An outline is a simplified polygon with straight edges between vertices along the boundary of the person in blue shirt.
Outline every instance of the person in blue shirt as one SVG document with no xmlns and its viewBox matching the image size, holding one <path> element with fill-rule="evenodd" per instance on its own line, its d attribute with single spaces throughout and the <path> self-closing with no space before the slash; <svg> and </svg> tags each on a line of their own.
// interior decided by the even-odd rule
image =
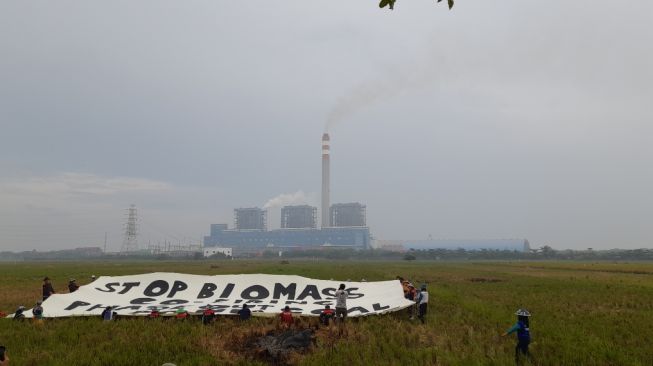
<svg viewBox="0 0 653 366">
<path fill-rule="evenodd" d="M 518 342 L 515 351 L 515 362 L 519 364 L 521 356 L 531 359 L 528 348 L 531 340 L 529 325 L 529 319 L 531 315 L 528 310 L 524 309 L 519 309 L 515 314 L 518 318 L 517 323 L 507 331 L 501 335 L 506 336 L 513 333 L 517 332 L 517 338 Z"/>
</svg>

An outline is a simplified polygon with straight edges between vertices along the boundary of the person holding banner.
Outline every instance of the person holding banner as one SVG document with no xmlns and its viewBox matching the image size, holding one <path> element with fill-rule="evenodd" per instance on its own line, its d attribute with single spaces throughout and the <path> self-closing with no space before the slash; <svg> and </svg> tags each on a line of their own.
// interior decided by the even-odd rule
<svg viewBox="0 0 653 366">
<path fill-rule="evenodd" d="M 156 307 L 153 307 L 149 315 L 148 314 L 148 318 L 153 319 L 155 319 L 160 317 L 160 313 Z"/>
<path fill-rule="evenodd" d="M 335 293 L 336 301 L 335 312 L 336 320 L 340 321 L 340 319 L 343 323 L 347 315 L 347 310 L 346 301 L 348 297 L 348 293 L 345 289 L 345 284 L 341 284 L 338 289 Z"/>
<path fill-rule="evenodd" d="M 210 324 L 215 318 L 215 312 L 211 307 L 210 305 L 207 305 L 202 314 L 202 322 L 205 326 L 206 325 Z"/>
<path fill-rule="evenodd" d="M 243 304 L 241 309 L 238 311 L 238 315 L 239 315 L 241 321 L 248 320 L 250 319 L 251 315 L 251 310 L 249 309 L 247 304 Z"/>
<path fill-rule="evenodd" d="M 105 321 L 110 321 L 115 320 L 115 316 L 116 314 L 117 313 L 113 312 L 113 307 L 111 306 L 107 306 L 103 311 L 101 314 L 102 319 Z"/>
<path fill-rule="evenodd" d="M 333 319 L 334 315 L 334 311 L 330 308 L 330 305 L 326 305 L 324 311 L 323 309 L 319 316 L 320 321 L 323 325 L 328 326 L 331 319 Z"/>
<path fill-rule="evenodd" d="M 289 306 L 285 306 L 285 307 L 281 314 L 280 313 L 280 318 L 281 324 L 287 328 L 288 328 L 293 324 L 294 320 L 292 316 L 292 313 Z"/>
<path fill-rule="evenodd" d="M 36 304 L 32 310 L 33 318 L 39 320 L 43 318 L 43 312 L 42 301 L 37 301 Z"/>
<path fill-rule="evenodd" d="M 188 318 L 189 318 L 189 314 L 183 307 L 178 309 L 177 309 L 175 313 L 175 318 L 179 320 L 184 320 Z"/>
<path fill-rule="evenodd" d="M 422 284 L 421 289 L 421 290 L 418 295 L 417 301 L 418 305 L 418 317 L 422 323 L 423 325 L 425 322 L 425 317 L 427 312 L 429 297 L 426 284 Z"/>
<path fill-rule="evenodd" d="M 55 291 L 50 281 L 49 277 L 46 276 L 43 281 L 44 282 L 42 288 L 43 301 L 44 301 L 50 296 L 55 293 Z"/>
</svg>

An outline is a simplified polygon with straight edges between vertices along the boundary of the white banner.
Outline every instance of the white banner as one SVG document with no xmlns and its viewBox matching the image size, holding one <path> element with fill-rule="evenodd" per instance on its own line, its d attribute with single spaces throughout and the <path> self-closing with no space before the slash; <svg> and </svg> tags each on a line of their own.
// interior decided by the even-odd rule
<svg viewBox="0 0 653 366">
<path fill-rule="evenodd" d="M 45 317 L 98 316 L 108 306 L 113 306 L 116 313 L 121 316 L 145 316 L 155 307 L 164 315 L 171 315 L 178 309 L 183 308 L 191 314 L 200 312 L 210 304 L 217 314 L 235 315 L 245 302 L 255 316 L 279 314 L 285 306 L 289 306 L 292 312 L 306 316 L 317 316 L 326 304 L 335 309 L 335 292 L 341 283 L 345 284 L 349 295 L 347 301 L 348 315 L 353 317 L 392 312 L 409 306 L 414 303 L 404 298 L 401 284 L 398 280 L 373 282 L 343 282 L 311 279 L 299 276 L 285 275 L 249 274 L 208 276 L 172 273 L 152 273 L 137 275 L 98 278 L 92 283 L 82 286 L 75 293 L 51 295 L 43 304 Z M 24 314 L 30 318 L 33 314 L 28 310 Z"/>
</svg>

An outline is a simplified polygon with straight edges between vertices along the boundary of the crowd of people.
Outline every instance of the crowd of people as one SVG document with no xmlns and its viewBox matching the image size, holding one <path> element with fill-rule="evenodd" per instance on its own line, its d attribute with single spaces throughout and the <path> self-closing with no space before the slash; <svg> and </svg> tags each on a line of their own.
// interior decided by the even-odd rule
<svg viewBox="0 0 653 366">
<path fill-rule="evenodd" d="M 412 282 L 397 275 L 397 280 L 401 283 L 405 299 L 414 302 L 408 309 L 409 319 L 413 320 L 416 316 L 424 325 L 428 309 L 429 297 L 426 284 L 421 284 L 419 291 Z M 517 322 L 501 336 L 506 336 L 516 332 L 518 342 L 515 348 L 515 359 L 518 364 L 522 358 L 530 359 L 529 346 L 531 340 L 529 324 L 530 313 L 525 309 L 519 309 L 515 314 L 517 318 Z M 347 301 L 349 294 L 345 284 L 341 284 L 335 294 L 335 310 L 329 305 L 325 305 L 324 309 L 319 313 L 319 324 L 326 326 L 337 323 L 344 324 L 347 314 Z M 42 300 L 37 301 L 31 311 L 34 321 L 40 322 L 43 318 L 43 302 L 52 295 L 56 293 L 49 277 L 43 278 L 42 292 L 43 296 Z M 283 327 L 290 328 L 295 322 L 290 306 L 286 306 L 278 317 L 279 324 Z M 207 305 L 201 312 L 201 320 L 204 325 L 208 325 L 217 319 L 217 313 L 211 305 Z M 117 314 L 112 306 L 107 306 L 100 315 L 104 321 L 112 321 L 117 319 Z M 240 320 L 246 321 L 251 318 L 252 312 L 247 304 L 243 304 L 237 313 Z M 190 318 L 191 314 L 182 307 L 175 310 L 174 319 L 183 320 Z M 20 305 L 14 313 L 13 320 L 21 320 L 25 318 L 25 307 Z M 8 365 L 8 358 L 4 347 L 0 345 L 0 366 Z M 161 311 L 154 306 L 146 317 L 153 319 L 161 318 Z M 68 283 L 68 289 L 70 293 L 77 291 L 80 287 L 72 277 Z M 97 278 L 93 275 L 91 278 L 91 282 Z"/>
<path fill-rule="evenodd" d="M 420 321 L 424 324 L 428 308 L 429 296 L 426 284 L 422 284 L 418 291 L 412 282 L 400 276 L 397 276 L 397 280 L 401 282 L 403 289 L 405 299 L 415 302 L 409 309 L 410 320 L 414 319 L 416 314 Z"/>
</svg>

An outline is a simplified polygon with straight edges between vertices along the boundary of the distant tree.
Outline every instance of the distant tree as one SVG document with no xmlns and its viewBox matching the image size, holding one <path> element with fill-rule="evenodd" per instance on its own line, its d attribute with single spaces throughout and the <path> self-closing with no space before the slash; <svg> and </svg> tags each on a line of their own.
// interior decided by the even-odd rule
<svg viewBox="0 0 653 366">
<path fill-rule="evenodd" d="M 382 8 L 388 7 L 390 10 L 394 9 L 394 6 L 396 2 L 396 0 L 381 0 L 379 4 L 379 7 Z M 454 0 L 448 0 L 448 5 L 450 10 L 454 5 Z M 437 0 L 437 3 L 439 3 L 443 0 Z"/>
<path fill-rule="evenodd" d="M 416 260 L 416 256 L 412 254 L 408 254 L 404 255 L 403 259 L 409 261 L 411 261 Z"/>
</svg>

